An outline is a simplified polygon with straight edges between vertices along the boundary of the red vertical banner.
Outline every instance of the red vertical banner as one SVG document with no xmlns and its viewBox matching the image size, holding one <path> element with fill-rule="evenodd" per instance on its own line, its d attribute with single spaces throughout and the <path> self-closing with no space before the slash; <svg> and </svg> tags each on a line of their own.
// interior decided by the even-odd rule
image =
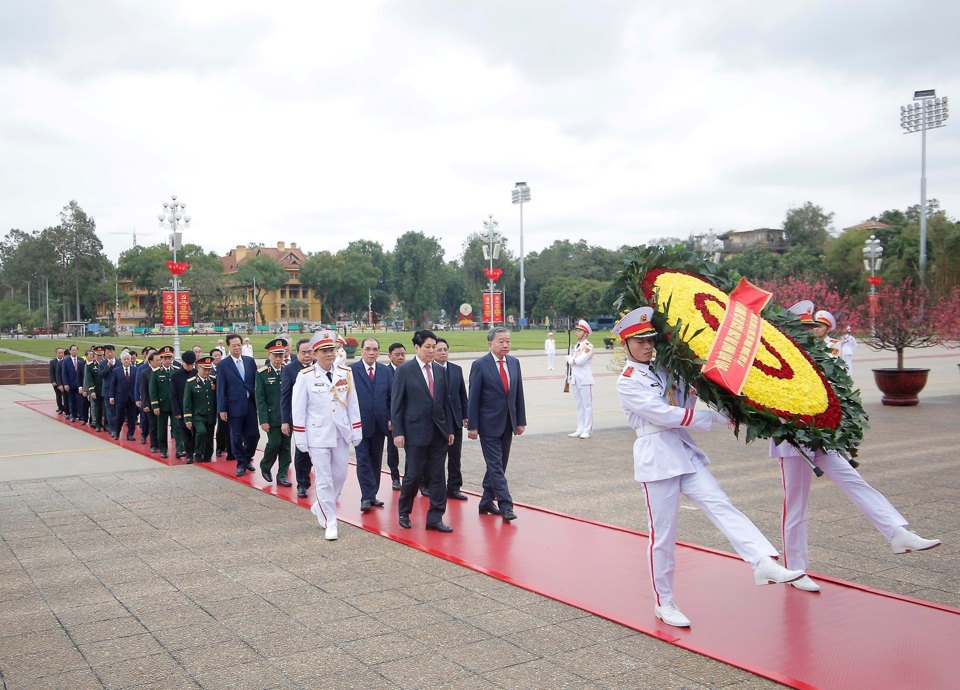
<svg viewBox="0 0 960 690">
<path fill-rule="evenodd" d="M 504 321 L 503 312 L 502 292 L 493 292 L 493 323 L 501 323 Z M 483 292 L 483 323 L 491 323 L 491 292 Z"/>
<path fill-rule="evenodd" d="M 178 326 L 188 326 L 191 324 L 190 301 L 190 295 L 188 291 L 184 291 L 180 290 L 177 295 L 179 306 L 177 315 L 178 317 Z"/>
<path fill-rule="evenodd" d="M 162 326 L 174 326 L 174 293 L 171 291 L 162 291 L 162 304 L 161 308 L 162 316 Z"/>
</svg>

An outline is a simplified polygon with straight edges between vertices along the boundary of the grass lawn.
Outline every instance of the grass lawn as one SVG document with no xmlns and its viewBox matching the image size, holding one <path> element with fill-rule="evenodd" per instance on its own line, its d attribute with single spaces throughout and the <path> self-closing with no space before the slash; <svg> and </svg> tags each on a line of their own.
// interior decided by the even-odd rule
<svg viewBox="0 0 960 690">
<path fill-rule="evenodd" d="M 57 347 L 67 347 L 71 344 L 77 344 L 81 353 L 89 347 L 110 343 L 119 347 L 130 346 L 138 352 L 148 344 L 158 347 L 173 343 L 173 336 L 153 336 L 147 337 L 114 338 L 110 337 L 75 339 L 40 338 L 0 339 L 0 347 L 52 358 Z M 447 340 L 453 352 L 478 352 L 487 350 L 486 330 L 472 331 L 444 331 L 437 334 Z M 365 332 L 354 330 L 347 334 L 361 342 L 364 337 L 371 335 L 378 338 L 383 354 L 393 342 L 403 343 L 409 353 L 413 351 L 412 332 Z M 514 331 L 511 335 L 511 348 L 516 351 L 527 350 L 542 351 L 546 334 L 544 330 Z M 198 344 L 206 352 L 216 345 L 221 336 L 211 335 L 184 335 L 180 336 L 181 350 L 187 350 Z M 266 333 L 250 336 L 257 357 L 264 353 L 264 345 L 275 337 Z M 558 352 L 566 353 L 567 341 L 567 332 L 554 332 Z M 604 338 L 611 337 L 611 332 L 594 332 L 590 339 L 595 346 L 602 348 Z M 292 346 L 302 336 L 295 333 L 290 335 Z"/>
</svg>

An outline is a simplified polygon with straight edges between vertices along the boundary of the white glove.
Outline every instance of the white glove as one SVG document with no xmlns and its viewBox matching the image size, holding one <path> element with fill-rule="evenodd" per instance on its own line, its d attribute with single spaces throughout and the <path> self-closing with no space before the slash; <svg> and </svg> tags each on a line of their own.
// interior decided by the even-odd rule
<svg viewBox="0 0 960 690">
<path fill-rule="evenodd" d="M 294 442 L 297 449 L 304 453 L 309 453 L 309 447 L 307 441 L 305 432 L 294 432 Z"/>
<path fill-rule="evenodd" d="M 573 364 L 573 359 L 574 359 L 572 355 L 567 355 L 566 358 L 566 364 L 571 365 Z"/>
<path fill-rule="evenodd" d="M 728 425 L 731 421 L 727 415 L 721 412 L 717 411 L 712 411 L 714 416 L 714 423 L 719 424 Z"/>
</svg>

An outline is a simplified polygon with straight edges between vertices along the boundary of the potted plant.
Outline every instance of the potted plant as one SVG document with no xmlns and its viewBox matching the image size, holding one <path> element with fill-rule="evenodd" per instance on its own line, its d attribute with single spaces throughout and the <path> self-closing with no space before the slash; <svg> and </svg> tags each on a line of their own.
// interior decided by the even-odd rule
<svg viewBox="0 0 960 690">
<path fill-rule="evenodd" d="M 355 338 L 351 337 L 346 337 L 344 340 L 344 350 L 348 358 L 352 358 L 355 356 L 359 343 Z"/>
<path fill-rule="evenodd" d="M 904 367 L 904 351 L 908 348 L 922 348 L 942 345 L 954 347 L 960 344 L 960 322 L 956 311 L 960 303 L 960 293 L 956 290 L 946 297 L 935 299 L 924 286 L 907 280 L 899 284 L 886 284 L 877 293 L 873 320 L 872 335 L 864 341 L 872 349 L 896 352 L 897 364 L 895 368 L 873 368 L 876 383 L 883 395 L 881 404 L 895 406 L 913 406 L 919 403 L 918 395 L 926 385 L 929 369 Z"/>
</svg>

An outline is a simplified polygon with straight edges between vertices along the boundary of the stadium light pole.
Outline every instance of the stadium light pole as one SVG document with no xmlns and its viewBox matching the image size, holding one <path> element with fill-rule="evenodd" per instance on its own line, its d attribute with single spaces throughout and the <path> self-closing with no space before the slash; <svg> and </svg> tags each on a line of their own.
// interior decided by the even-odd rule
<svg viewBox="0 0 960 690">
<path fill-rule="evenodd" d="M 177 263 L 177 252 L 181 247 L 181 233 L 179 229 L 181 224 L 188 230 L 191 219 L 190 215 L 184 215 L 185 203 L 177 200 L 177 195 L 173 194 L 170 201 L 163 201 L 163 211 L 158 216 L 161 228 L 170 229 L 169 246 L 173 252 L 173 262 Z M 179 359 L 180 355 L 179 322 L 178 273 L 173 273 L 174 309 L 174 343 L 175 357 Z"/>
<path fill-rule="evenodd" d="M 529 186 L 524 182 L 516 182 L 512 194 L 512 203 L 520 205 L 520 303 L 519 326 L 522 330 L 526 325 L 525 310 L 525 287 L 524 264 L 523 214 L 523 204 L 531 200 L 531 194 Z"/>
<path fill-rule="evenodd" d="M 919 269 L 921 284 L 925 284 L 925 278 L 927 258 L 926 245 L 927 217 L 926 186 L 926 130 L 944 126 L 948 116 L 948 97 L 937 98 L 934 89 L 925 90 L 915 91 L 912 104 L 901 106 L 901 127 L 908 133 L 921 132 L 921 184 L 920 223 L 920 246 Z"/>
</svg>

